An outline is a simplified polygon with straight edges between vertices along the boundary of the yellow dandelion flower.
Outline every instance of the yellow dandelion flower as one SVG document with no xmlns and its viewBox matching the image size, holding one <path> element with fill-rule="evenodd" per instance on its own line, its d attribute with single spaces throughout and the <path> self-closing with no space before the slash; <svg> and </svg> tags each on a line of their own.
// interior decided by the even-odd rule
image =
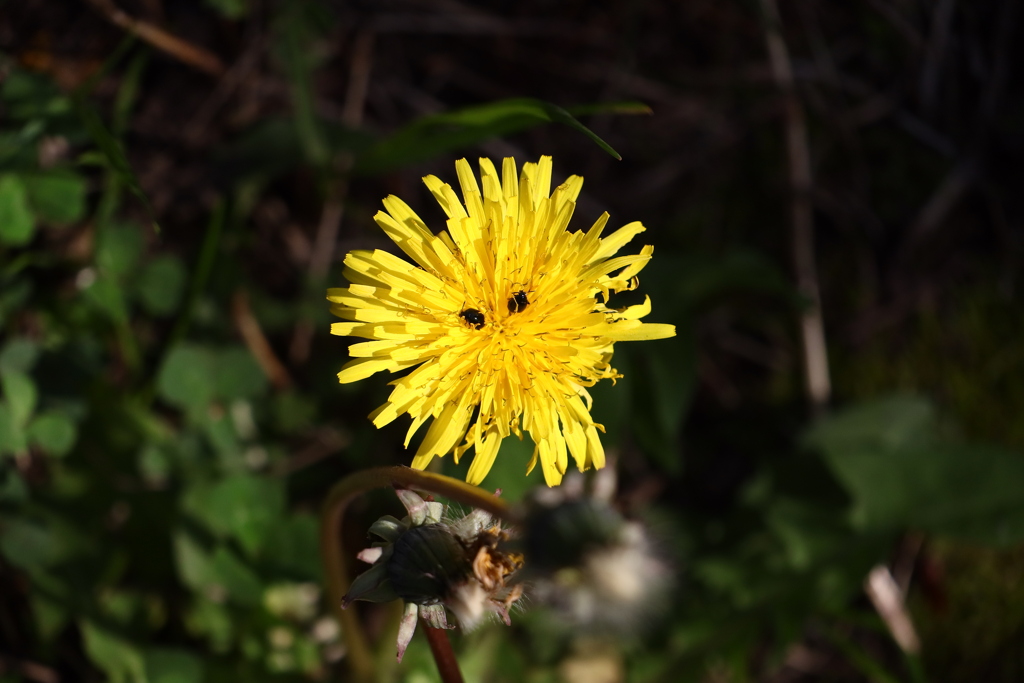
<svg viewBox="0 0 1024 683">
<path fill-rule="evenodd" d="M 552 158 L 543 156 L 538 163 L 527 163 L 518 178 L 514 159 L 505 158 L 500 176 L 490 159 L 480 159 L 480 184 L 465 159 L 455 163 L 464 200 L 434 175 L 423 180 L 448 217 L 447 230 L 435 235 L 405 202 L 390 195 L 374 219 L 414 264 L 385 251 L 352 251 L 344 261 L 350 286 L 327 290 L 332 312 L 348 322 L 333 323 L 332 334 L 370 339 L 350 346 L 351 359 L 338 374 L 341 383 L 355 382 L 380 371 L 412 371 L 390 383 L 395 387 L 387 401 L 369 416 L 379 429 L 406 412 L 412 419 L 405 446 L 424 423 L 433 418 L 411 464 L 418 469 L 453 450 L 456 461 L 471 447 L 476 452 L 466 480 L 479 484 L 490 470 L 503 438 L 528 432 L 536 446 L 527 473 L 540 461 L 547 485 L 558 485 L 572 456 L 579 470 L 604 467 L 605 458 L 587 387 L 620 376 L 610 365 L 614 342 L 673 337 L 674 325 L 641 323 L 651 308 L 650 300 L 619 310 L 606 307 L 610 293 L 636 288 L 636 275 L 650 259 L 654 248 L 645 245 L 637 255 L 614 255 L 645 227 L 635 221 L 602 238 L 609 216 L 605 212 L 587 232 L 566 230 L 584 180 L 573 175 L 551 193 Z"/>
</svg>

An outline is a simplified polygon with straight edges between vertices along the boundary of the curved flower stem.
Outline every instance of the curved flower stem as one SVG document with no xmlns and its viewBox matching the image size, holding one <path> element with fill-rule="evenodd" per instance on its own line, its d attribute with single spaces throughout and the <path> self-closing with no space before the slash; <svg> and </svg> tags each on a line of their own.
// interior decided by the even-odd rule
<svg viewBox="0 0 1024 683">
<path fill-rule="evenodd" d="M 348 656 L 354 680 L 362 682 L 373 680 L 374 665 L 368 640 L 354 610 L 342 610 L 341 602 L 350 585 L 341 542 L 342 521 L 348 504 L 357 496 L 373 489 L 397 486 L 411 488 L 442 496 L 472 507 L 482 509 L 499 518 L 510 519 L 508 503 L 480 488 L 446 476 L 398 466 L 367 469 L 352 474 L 338 482 L 329 493 L 323 507 L 320 540 L 322 560 L 328 584 L 328 597 L 333 611 L 340 624 L 347 644 Z M 441 670 L 442 662 L 438 658 L 438 665 Z"/>
<path fill-rule="evenodd" d="M 420 623 L 423 628 L 439 671 L 440 676 L 443 683 L 465 683 L 463 678 L 446 631 L 447 630 L 430 627 L 426 622 Z"/>
</svg>

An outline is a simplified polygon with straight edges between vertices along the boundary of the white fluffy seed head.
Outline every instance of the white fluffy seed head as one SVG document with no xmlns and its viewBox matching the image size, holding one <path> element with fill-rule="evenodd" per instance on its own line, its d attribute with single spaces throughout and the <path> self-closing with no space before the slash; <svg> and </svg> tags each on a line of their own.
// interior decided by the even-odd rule
<svg viewBox="0 0 1024 683">
<path fill-rule="evenodd" d="M 590 550 L 577 566 L 564 568 L 535 582 L 530 593 L 540 602 L 552 607 L 556 616 L 574 628 L 588 629 L 600 632 L 621 632 L 635 629 L 662 606 L 671 583 L 672 573 L 668 564 L 654 550 L 642 526 L 634 522 L 626 522 L 614 542 Z"/>
</svg>

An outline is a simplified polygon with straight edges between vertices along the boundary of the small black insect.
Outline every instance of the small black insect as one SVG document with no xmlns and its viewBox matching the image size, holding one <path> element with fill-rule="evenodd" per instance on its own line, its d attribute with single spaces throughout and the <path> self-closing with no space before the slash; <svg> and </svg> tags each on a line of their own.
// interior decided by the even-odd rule
<svg viewBox="0 0 1024 683">
<path fill-rule="evenodd" d="M 511 295 L 513 296 L 508 299 L 508 309 L 509 313 L 515 313 L 523 310 L 528 306 L 529 302 L 526 291 L 520 290 Z"/>
<path fill-rule="evenodd" d="M 481 329 L 484 325 L 486 321 L 483 313 L 482 313 L 476 309 L 469 308 L 464 310 L 459 314 L 465 321 L 476 329 Z"/>
</svg>

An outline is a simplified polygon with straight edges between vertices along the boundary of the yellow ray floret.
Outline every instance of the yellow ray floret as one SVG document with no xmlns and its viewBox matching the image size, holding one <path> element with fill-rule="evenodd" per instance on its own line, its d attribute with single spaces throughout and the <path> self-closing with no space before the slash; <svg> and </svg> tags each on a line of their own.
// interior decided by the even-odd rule
<svg viewBox="0 0 1024 683">
<path fill-rule="evenodd" d="M 413 263 L 381 250 L 349 252 L 344 270 L 351 286 L 327 290 L 332 312 L 348 322 L 334 323 L 332 334 L 368 339 L 350 347 L 351 361 L 338 373 L 341 383 L 354 382 L 380 371 L 412 370 L 394 382 L 390 398 L 369 416 L 378 428 L 407 413 L 412 419 L 405 443 L 432 417 L 411 465 L 422 469 L 435 457 L 453 451 L 456 459 L 473 447 L 475 454 L 467 479 L 477 485 L 489 471 L 504 437 L 528 433 L 536 445 L 528 472 L 540 461 L 547 485 L 559 484 L 571 457 L 580 470 L 603 467 L 605 458 L 587 387 L 620 376 L 610 365 L 614 342 L 673 337 L 675 326 L 640 322 L 651 310 L 650 299 L 619 311 L 606 306 L 610 293 L 635 289 L 637 274 L 650 259 L 654 248 L 645 245 L 637 255 L 615 256 L 644 227 L 636 221 L 602 238 L 608 215 L 604 213 L 587 232 L 567 230 L 583 180 L 573 175 L 551 193 L 552 158 L 543 156 L 538 163 L 527 163 L 518 177 L 514 160 L 505 158 L 500 176 L 490 160 L 480 159 L 480 183 L 465 159 L 455 163 L 463 201 L 451 187 L 432 175 L 423 180 L 448 217 L 447 230 L 435 235 L 406 203 L 389 196 L 374 219 Z"/>
</svg>

